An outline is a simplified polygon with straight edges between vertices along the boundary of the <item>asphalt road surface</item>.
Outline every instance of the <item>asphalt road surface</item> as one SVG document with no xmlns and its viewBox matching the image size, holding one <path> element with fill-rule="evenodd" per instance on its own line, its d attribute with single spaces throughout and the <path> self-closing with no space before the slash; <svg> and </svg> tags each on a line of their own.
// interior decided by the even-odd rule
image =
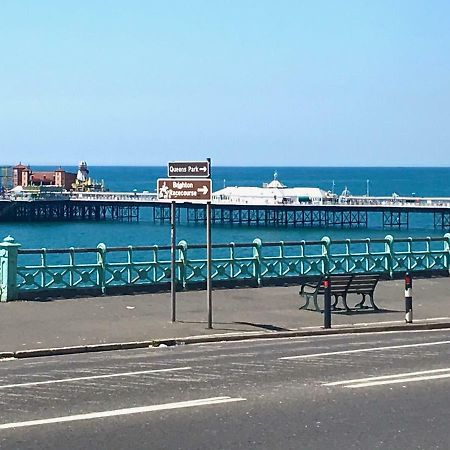
<svg viewBox="0 0 450 450">
<path fill-rule="evenodd" d="M 435 331 L 329 336 L 225 343 L 43 358 L 0 361 L 0 448 L 5 449 L 260 449 L 450 449 L 450 330 Z"/>
</svg>

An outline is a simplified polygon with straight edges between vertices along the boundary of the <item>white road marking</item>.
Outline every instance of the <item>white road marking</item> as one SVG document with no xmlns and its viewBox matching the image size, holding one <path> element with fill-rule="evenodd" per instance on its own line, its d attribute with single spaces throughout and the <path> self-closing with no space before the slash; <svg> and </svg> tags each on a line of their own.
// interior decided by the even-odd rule
<svg viewBox="0 0 450 450">
<path fill-rule="evenodd" d="M 420 323 L 424 322 L 424 323 L 442 320 L 449 320 L 450 318 L 450 317 L 434 317 L 436 318 L 414 319 L 415 324 L 416 323 Z M 393 320 L 389 321 L 382 321 L 376 322 L 375 325 L 391 324 L 400 323 L 398 324 L 403 324 L 406 322 L 403 320 Z M 373 322 L 363 322 L 361 323 L 356 323 L 351 326 L 373 326 L 374 324 Z M 348 327 L 348 325 L 337 325 L 333 326 L 336 328 L 343 327 Z M 424 330 L 427 331 L 432 331 L 430 330 Z M 418 331 L 420 330 L 415 330 Z"/>
<path fill-rule="evenodd" d="M 41 425 L 96 419 L 151 412 L 167 410 L 194 407 L 241 401 L 245 401 L 247 399 L 241 397 L 233 398 L 226 396 L 222 397 L 217 397 L 195 400 L 162 404 L 156 405 L 129 408 L 114 410 L 97 412 L 75 415 L 58 417 L 46 419 L 0 424 L 0 430 Z"/>
<path fill-rule="evenodd" d="M 341 329 L 350 328 L 358 326 L 370 326 L 388 324 L 403 324 L 406 322 L 403 320 L 392 320 L 388 321 L 377 321 L 376 323 L 372 322 L 358 322 L 351 325 L 345 324 L 337 324 L 333 325 L 333 328 Z M 414 319 L 414 323 L 424 323 L 438 321 L 449 320 L 450 317 L 446 316 L 444 317 L 438 317 L 418 319 Z M 405 330 L 400 331 L 396 330 L 393 331 L 373 332 L 378 334 L 382 333 L 393 332 L 410 332 L 429 331 L 427 332 L 436 331 L 441 331 L 444 329 L 430 330 Z M 312 329 L 322 330 L 323 328 L 319 326 L 307 326 L 305 327 L 301 327 L 301 330 Z M 355 335 L 365 334 L 367 333 L 355 333 Z M 293 331 L 300 329 L 292 329 Z M 366 334 L 372 334 L 371 332 Z"/>
<path fill-rule="evenodd" d="M 408 377 L 392 380 L 384 380 L 371 382 L 361 383 L 346 385 L 343 387 L 352 388 L 359 388 L 366 387 L 383 385 L 392 384 L 397 384 L 402 383 L 424 381 L 437 379 L 450 378 L 450 372 L 445 374 L 425 376 Z"/>
<path fill-rule="evenodd" d="M 399 374 L 371 377 L 356 379 L 349 379 L 341 381 L 325 383 L 324 382 L 323 386 L 331 386 L 346 385 L 356 383 L 360 383 L 376 381 L 381 380 L 388 380 L 407 377 L 424 375 L 431 374 L 435 374 L 447 372 L 450 372 L 450 368 L 443 369 L 439 369 L 424 371 L 408 372 Z"/>
<path fill-rule="evenodd" d="M 279 342 L 305 340 L 303 341 L 326 340 L 334 340 L 338 338 L 348 338 L 354 339 L 366 336 L 368 337 L 381 335 L 406 334 L 440 333 L 450 331 L 450 326 L 449 328 L 429 329 L 424 329 L 418 330 L 412 329 L 380 331 L 365 331 L 352 333 L 350 334 L 345 332 L 328 335 L 298 336 L 278 337 L 275 340 L 271 337 L 250 339 L 246 340 L 247 343 L 263 345 L 272 345 Z M 314 329 L 324 331 L 322 327 L 314 326 L 316 327 L 302 327 L 302 330 L 307 329 Z M 211 343 L 198 343 L 196 344 L 189 344 L 193 346 L 211 346 Z M 334 328 L 349 328 L 349 326 L 342 325 L 335 325 Z M 235 344 L 242 345 L 242 341 L 236 341 Z M 373 325 L 373 323 L 366 323 L 360 325 Z M 222 345 L 224 342 L 219 342 L 215 345 Z M 395 321 L 404 324 L 404 320 L 402 321 Z M 249 336 L 252 333 L 254 332 L 248 332 Z M 292 331 L 300 331 L 298 329 Z M 236 335 L 240 333 L 232 333 Z M 230 346 L 231 342 L 227 345 Z"/>
<path fill-rule="evenodd" d="M 178 368 L 156 369 L 151 370 L 128 372 L 100 375 L 70 378 L 51 380 L 33 382 L 13 384 L 4 385 L 0 385 L 0 389 L 23 387 L 61 383 L 70 382 L 89 380 L 109 378 L 131 376 L 145 374 L 167 372 L 179 371 L 188 370 L 192 367 L 180 367 Z"/>
<path fill-rule="evenodd" d="M 425 343 L 407 344 L 392 346 L 377 347 L 358 349 L 340 351 L 309 354 L 300 355 L 284 357 L 280 357 L 279 360 L 284 360 L 301 359 L 317 357 L 330 356 L 338 355 L 359 353 L 376 351 L 389 350 L 393 350 L 397 349 L 419 347 L 441 345 L 450 344 L 449 340 L 444 341 L 430 342 Z"/>
</svg>

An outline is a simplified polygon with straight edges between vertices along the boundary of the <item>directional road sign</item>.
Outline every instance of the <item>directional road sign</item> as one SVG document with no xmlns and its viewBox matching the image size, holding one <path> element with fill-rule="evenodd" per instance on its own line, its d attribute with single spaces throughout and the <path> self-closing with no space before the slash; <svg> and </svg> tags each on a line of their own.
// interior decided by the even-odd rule
<svg viewBox="0 0 450 450">
<path fill-rule="evenodd" d="M 157 179 L 157 185 L 158 199 L 162 200 L 177 201 L 211 201 L 212 185 L 211 179 L 166 179 Z"/>
<path fill-rule="evenodd" d="M 180 161 L 176 162 L 168 162 L 168 176 L 174 178 L 195 177 L 208 178 L 210 175 L 210 162 L 206 161 L 188 162 L 186 161 Z"/>
</svg>

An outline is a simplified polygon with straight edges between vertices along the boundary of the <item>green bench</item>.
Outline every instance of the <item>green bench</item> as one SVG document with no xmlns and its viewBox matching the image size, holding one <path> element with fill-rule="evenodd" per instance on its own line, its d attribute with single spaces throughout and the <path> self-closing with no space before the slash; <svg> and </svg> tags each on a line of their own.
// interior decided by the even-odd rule
<svg viewBox="0 0 450 450">
<path fill-rule="evenodd" d="M 357 294 L 362 296 L 362 300 L 354 306 L 354 309 L 372 309 L 377 312 L 379 309 L 374 301 L 374 292 L 380 277 L 378 274 L 354 274 L 350 275 L 333 275 L 329 276 L 331 287 L 331 294 L 334 298 L 334 303 L 331 305 L 333 310 L 342 309 L 338 307 L 339 301 L 342 300 L 343 309 L 347 311 L 353 310 L 348 306 L 347 297 L 350 294 Z M 323 286 L 324 276 L 314 283 L 305 283 L 301 285 L 299 295 L 305 299 L 305 304 L 298 309 L 310 309 L 310 303 L 313 303 L 313 310 L 321 312 L 324 310 L 319 307 L 319 298 L 323 297 L 325 290 Z M 369 301 L 369 305 L 365 305 L 367 297 Z"/>
</svg>

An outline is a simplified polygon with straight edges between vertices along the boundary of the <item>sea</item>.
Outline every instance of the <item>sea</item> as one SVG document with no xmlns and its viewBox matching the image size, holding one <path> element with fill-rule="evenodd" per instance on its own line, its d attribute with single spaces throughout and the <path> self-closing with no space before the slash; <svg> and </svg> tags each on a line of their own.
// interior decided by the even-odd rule
<svg viewBox="0 0 450 450">
<path fill-rule="evenodd" d="M 218 167 L 212 167 L 213 191 L 218 190 L 225 186 L 259 186 L 272 180 L 275 172 L 279 180 L 289 187 L 301 186 L 316 187 L 339 194 L 346 188 L 354 195 L 390 196 L 394 193 L 404 196 L 423 196 L 450 197 L 450 168 L 412 167 L 245 167 Z M 68 222 L 0 223 L 0 238 L 10 235 L 25 248 L 96 247 L 100 242 L 110 246 L 168 245 L 170 241 L 170 224 L 154 223 L 149 214 L 144 211 L 139 222 Z M 377 219 L 369 218 L 369 228 L 314 228 L 258 226 L 214 225 L 212 229 L 213 243 L 250 242 L 259 237 L 264 242 L 283 241 L 315 240 L 326 236 L 335 239 L 382 237 L 388 234 L 399 237 L 441 236 L 443 230 L 434 230 L 432 219 L 420 217 L 411 221 L 408 230 L 383 229 L 379 214 Z M 97 180 L 103 180 L 110 191 L 155 191 L 157 178 L 167 177 L 167 167 L 91 166 L 90 176 Z M 177 227 L 177 240 L 185 240 L 189 243 L 205 243 L 205 229 L 203 225 L 180 223 Z M 54 170 L 54 167 L 41 167 L 34 166 L 33 170 Z M 76 171 L 77 167 L 63 167 L 69 171 Z"/>
</svg>

